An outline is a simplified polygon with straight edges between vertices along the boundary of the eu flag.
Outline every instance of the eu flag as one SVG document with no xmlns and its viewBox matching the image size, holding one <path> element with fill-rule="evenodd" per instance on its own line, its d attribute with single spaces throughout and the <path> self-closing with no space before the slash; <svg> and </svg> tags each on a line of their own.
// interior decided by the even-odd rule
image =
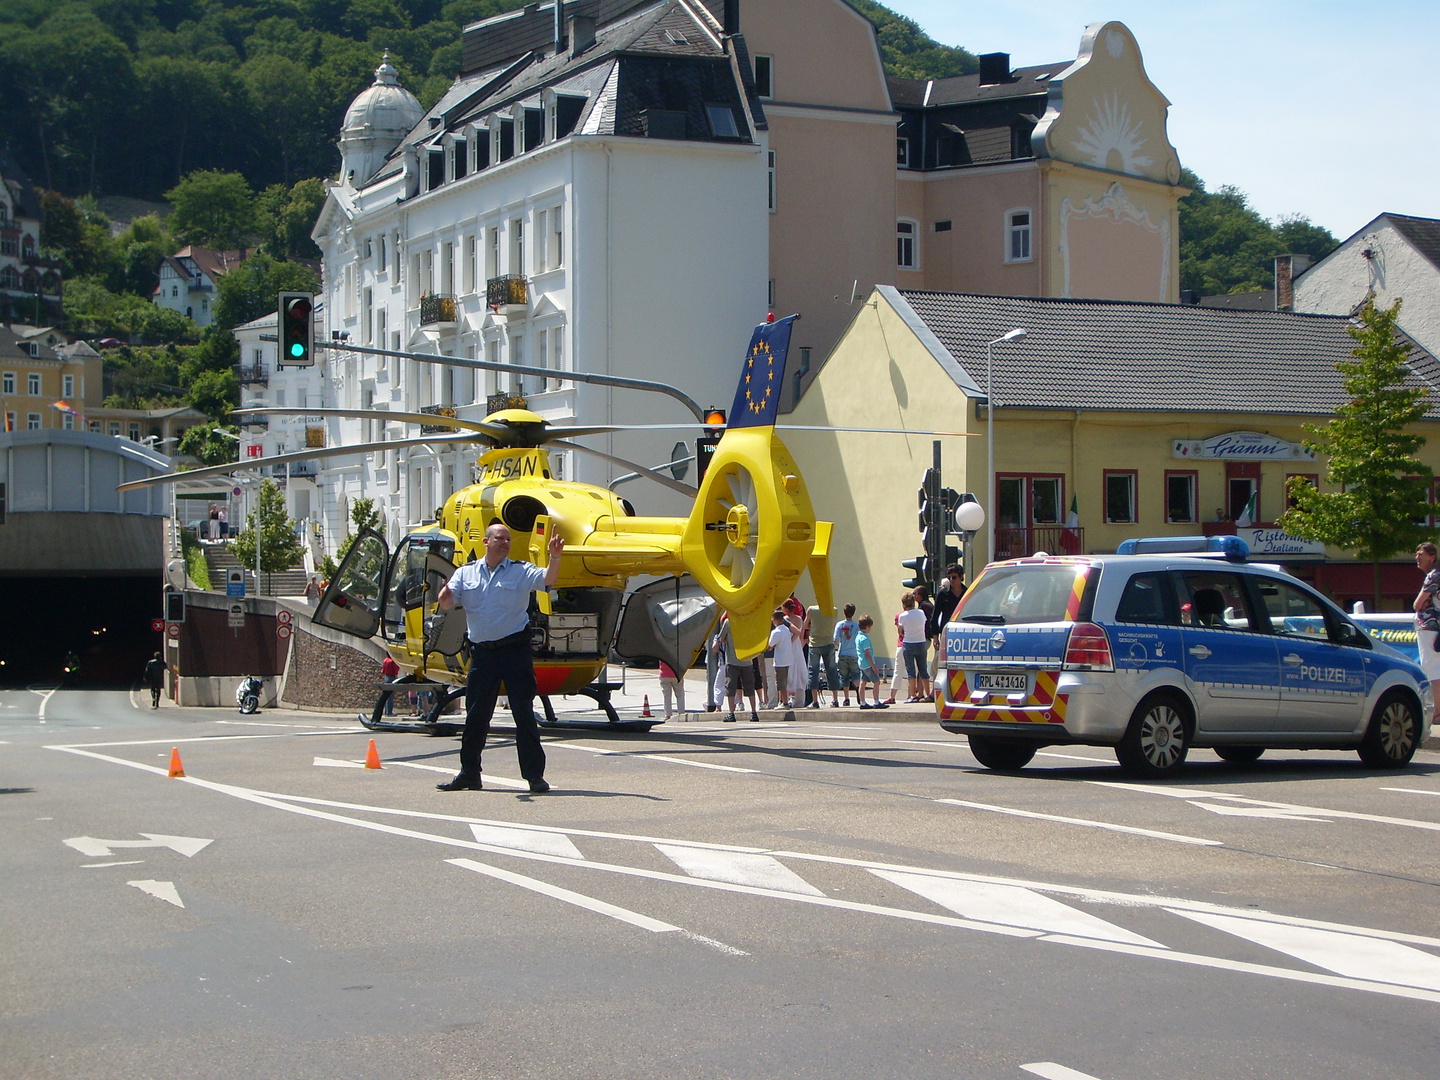
<svg viewBox="0 0 1440 1080">
<path fill-rule="evenodd" d="M 756 327 L 747 353 L 741 378 L 728 419 L 727 429 L 773 425 L 776 419 L 793 323 L 799 315 L 792 315 L 776 321 L 763 323 Z"/>
</svg>

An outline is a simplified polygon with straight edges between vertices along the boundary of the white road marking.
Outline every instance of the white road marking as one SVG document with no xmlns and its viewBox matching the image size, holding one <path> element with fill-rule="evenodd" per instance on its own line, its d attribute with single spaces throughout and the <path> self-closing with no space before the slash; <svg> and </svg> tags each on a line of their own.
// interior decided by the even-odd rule
<svg viewBox="0 0 1440 1080">
<path fill-rule="evenodd" d="M 472 823 L 469 828 L 477 841 L 486 844 L 516 850 L 543 853 L 571 859 L 584 859 L 582 854 L 567 835 L 531 829 Z"/>
<path fill-rule="evenodd" d="M 485 772 L 482 776 L 482 782 L 486 785 L 528 790 L 528 782 L 501 777 Z M 435 766 L 423 763 L 391 760 L 388 765 L 431 771 L 453 776 L 457 772 L 454 767 Z"/>
<path fill-rule="evenodd" d="M 662 933 L 680 931 L 679 927 L 627 909 L 529 877 L 466 858 L 445 859 L 447 863 L 486 875 L 618 920 L 648 931 Z"/>
<path fill-rule="evenodd" d="M 1113 758 L 1100 757 L 1054 752 L 1038 751 L 1037 756 L 1089 762 L 1089 763 L 1114 764 Z"/>
<path fill-rule="evenodd" d="M 145 860 L 129 860 L 125 861 L 116 861 L 100 863 L 81 864 L 81 868 L 103 868 L 128 865 L 137 865 L 142 864 Z"/>
<path fill-rule="evenodd" d="M 1285 820 L 1318 823 L 1330 823 L 1330 819 L 1297 814 L 1287 811 L 1262 807 L 1237 807 L 1209 801 L 1191 801 L 1190 805 L 1221 816 L 1242 817 L 1276 820 Z"/>
<path fill-rule="evenodd" d="M 135 880 L 127 882 L 127 885 L 138 888 L 147 894 L 181 908 L 185 906 L 172 882 L 151 880 Z"/>
<path fill-rule="evenodd" d="M 649 753 L 642 753 L 634 756 L 649 759 L 707 769 L 740 773 L 756 773 L 758 770 L 698 761 Z"/>
<path fill-rule="evenodd" d="M 1198 805 L 1194 800 L 1223 800 L 1249 806 L 1285 812 L 1294 820 L 1303 820 L 1292 815 L 1312 815 L 1328 818 L 1363 821 L 1440 832 L 1440 823 L 1380 815 L 1264 800 L 1221 792 L 1097 781 L 1085 781 L 1099 786 L 1121 790 L 1184 799 Z M 1204 808 L 1223 814 L 1225 810 L 1215 810 L 1211 807 Z"/>
<path fill-rule="evenodd" d="M 1440 991 L 1440 957 L 1402 944 L 1326 930 L 1280 925 L 1230 916 L 1175 910 L 1174 913 L 1347 977 L 1413 986 Z"/>
<path fill-rule="evenodd" d="M 1164 945 L 1030 890 L 1013 886 L 955 880 L 918 873 L 902 873 L 871 869 L 872 873 L 968 918 L 1054 933 L 1160 948 Z"/>
<path fill-rule="evenodd" d="M 558 747 L 582 751 L 599 755 L 611 755 L 617 752 L 610 749 L 598 747 L 574 741 L 546 741 L 545 748 Z"/>
<path fill-rule="evenodd" d="M 656 843 L 656 848 L 675 863 L 691 877 L 817 897 L 825 895 L 770 855 L 712 851 Z"/>
<path fill-rule="evenodd" d="M 348 768 L 364 768 L 364 762 L 357 761 L 334 759 L 326 757 L 316 756 L 313 760 L 313 765 L 317 767 Z"/>
<path fill-rule="evenodd" d="M 274 722 L 244 721 L 223 720 L 214 720 L 214 723 L 222 725 L 245 726 L 256 726 L 274 728 L 296 729 L 313 728 L 314 724 L 293 724 Z"/>
<path fill-rule="evenodd" d="M 59 686 L 47 692 L 41 694 L 42 700 L 37 713 L 38 722 L 43 724 L 47 722 L 46 713 L 50 699 L 58 692 Z M 38 691 L 31 691 L 38 693 Z"/>
<path fill-rule="evenodd" d="M 1104 822 L 1048 814 L 955 799 L 937 799 L 935 802 L 1008 815 L 1081 826 L 1199 846 L 1223 846 L 1223 842 L 1219 841 Z"/>
<path fill-rule="evenodd" d="M 165 847 L 190 858 L 213 842 L 209 839 L 142 833 L 146 840 L 107 840 L 84 836 L 65 839 L 63 843 L 89 857 L 96 858 L 108 857 L 114 853 L 111 849 Z"/>
<path fill-rule="evenodd" d="M 1379 790 L 1392 792 L 1413 794 L 1425 796 L 1440 796 L 1440 791 L 1434 791 L 1418 789 L 1409 789 L 1399 788 L 1383 787 Z"/>
<path fill-rule="evenodd" d="M 535 853 L 518 852 L 309 808 L 309 804 L 339 806 L 366 812 L 456 821 L 469 819 L 376 806 L 362 806 L 263 792 L 187 776 L 177 781 L 274 809 L 389 835 L 540 862 L 557 863 L 621 875 L 887 917 L 924 924 L 939 925 L 1016 938 L 1032 938 L 1044 942 L 1288 981 L 1440 1004 L 1440 992 L 1408 986 L 1237 961 L 1166 949 L 1158 949 L 1060 934 L 1041 935 L 1032 931 L 921 912 L 824 897 L 812 897 L 607 863 L 566 859 Z M 1440 939 L 1362 927 L 1351 927 L 1259 911 L 1242 911 L 1185 899 L 1109 892 L 1063 885 L 925 869 L 930 876 L 1018 885 L 1053 894 L 1081 897 L 1099 903 L 1234 915 L 1255 922 L 1326 929 L 1379 941 L 1401 941 L 1440 949 Z M 166 768 L 98 753 L 79 745 L 51 745 L 46 747 L 165 777 Z M 770 851 L 776 857 L 912 872 L 919 868 L 799 852 Z M 686 841 L 669 841 L 676 846 L 726 850 L 758 850 Z M 575 830 L 553 831 L 627 839 L 625 835 Z M 665 842 L 650 838 L 628 837 L 654 843 Z"/>
<path fill-rule="evenodd" d="M 1052 1062 L 1035 1062 L 1037 1063 L 1022 1064 L 1019 1068 L 1047 1080 L 1100 1080 L 1098 1078 Z"/>
</svg>

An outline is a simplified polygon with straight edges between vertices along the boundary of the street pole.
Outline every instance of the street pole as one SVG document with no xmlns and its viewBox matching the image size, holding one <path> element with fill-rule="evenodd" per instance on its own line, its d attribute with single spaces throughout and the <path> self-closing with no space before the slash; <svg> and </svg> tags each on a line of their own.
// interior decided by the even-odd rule
<svg viewBox="0 0 1440 1080">
<path fill-rule="evenodd" d="M 986 395 L 987 399 L 987 488 L 985 504 L 988 508 L 986 517 L 987 563 L 995 560 L 995 525 L 996 513 L 994 437 L 995 400 L 993 394 L 993 345 L 1023 338 L 1028 335 L 1024 328 L 1015 328 L 998 338 L 986 343 L 987 371 Z"/>
</svg>

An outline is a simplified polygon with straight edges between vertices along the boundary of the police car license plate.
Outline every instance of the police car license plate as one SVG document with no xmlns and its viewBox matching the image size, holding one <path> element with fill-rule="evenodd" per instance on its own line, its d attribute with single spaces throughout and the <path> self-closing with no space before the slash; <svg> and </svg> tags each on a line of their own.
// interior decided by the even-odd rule
<svg viewBox="0 0 1440 1080">
<path fill-rule="evenodd" d="M 1028 676 L 1024 674 L 977 674 L 975 680 L 975 689 L 982 691 L 1025 691 L 1028 687 Z"/>
</svg>

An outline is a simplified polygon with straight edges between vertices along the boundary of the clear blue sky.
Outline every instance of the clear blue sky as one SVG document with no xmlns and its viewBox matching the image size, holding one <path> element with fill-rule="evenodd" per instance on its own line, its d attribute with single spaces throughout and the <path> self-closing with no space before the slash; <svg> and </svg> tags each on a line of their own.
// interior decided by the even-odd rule
<svg viewBox="0 0 1440 1080">
<path fill-rule="evenodd" d="M 1084 27 L 1091 22 L 1122 21 L 1136 34 L 1151 80 L 1170 99 L 1169 133 L 1182 161 L 1213 190 L 1228 183 L 1241 189 L 1264 217 L 1300 212 L 1344 239 L 1383 211 L 1440 218 L 1440 126 L 1432 99 L 1436 53 L 1440 45 L 1440 4 L 1432 0 L 1211 0 L 1205 3 L 1149 0 L 882 0 L 889 8 L 915 20 L 935 40 L 976 52 L 1009 52 L 1016 67 L 1074 58 Z"/>
</svg>

